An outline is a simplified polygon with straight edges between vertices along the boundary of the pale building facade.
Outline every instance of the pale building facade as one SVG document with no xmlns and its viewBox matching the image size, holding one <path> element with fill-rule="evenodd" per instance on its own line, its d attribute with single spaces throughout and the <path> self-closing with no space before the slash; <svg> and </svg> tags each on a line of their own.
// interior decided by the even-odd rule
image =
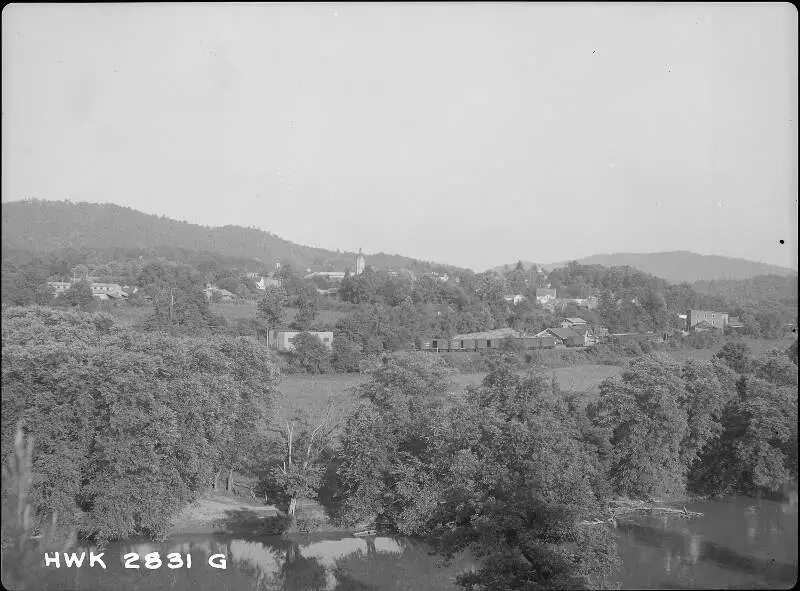
<svg viewBox="0 0 800 591">
<path fill-rule="evenodd" d="M 297 335 L 302 334 L 298 331 L 274 331 L 270 333 L 270 346 L 275 349 L 282 352 L 290 352 L 294 350 L 293 340 Z M 320 332 L 308 332 L 312 335 L 317 336 L 320 340 L 328 349 L 332 349 L 333 337 L 333 332 L 326 331 Z"/>
<path fill-rule="evenodd" d="M 366 264 L 366 260 L 360 248 L 356 259 L 355 275 L 359 275 L 364 272 Z"/>
</svg>

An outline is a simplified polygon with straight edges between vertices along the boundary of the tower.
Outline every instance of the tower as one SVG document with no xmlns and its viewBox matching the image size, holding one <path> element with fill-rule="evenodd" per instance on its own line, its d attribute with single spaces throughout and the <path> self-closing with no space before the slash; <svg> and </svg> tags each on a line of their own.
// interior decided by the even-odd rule
<svg viewBox="0 0 800 591">
<path fill-rule="evenodd" d="M 365 258 L 360 248 L 356 260 L 356 267 L 355 274 L 359 275 L 364 272 L 365 266 Z"/>
</svg>

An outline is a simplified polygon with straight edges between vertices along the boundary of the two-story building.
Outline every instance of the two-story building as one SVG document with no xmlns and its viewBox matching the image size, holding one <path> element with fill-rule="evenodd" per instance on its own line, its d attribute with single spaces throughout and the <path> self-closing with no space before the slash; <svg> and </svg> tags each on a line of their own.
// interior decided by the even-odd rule
<svg viewBox="0 0 800 591">
<path fill-rule="evenodd" d="M 536 299 L 538 303 L 544 305 L 552 302 L 557 298 L 557 293 L 556 289 L 546 288 L 536 288 Z"/>
<path fill-rule="evenodd" d="M 728 314 L 722 312 L 698 310 L 689 310 L 687 313 L 687 327 L 689 331 L 695 330 L 695 326 L 703 322 L 718 330 L 723 330 L 728 323 Z"/>
</svg>

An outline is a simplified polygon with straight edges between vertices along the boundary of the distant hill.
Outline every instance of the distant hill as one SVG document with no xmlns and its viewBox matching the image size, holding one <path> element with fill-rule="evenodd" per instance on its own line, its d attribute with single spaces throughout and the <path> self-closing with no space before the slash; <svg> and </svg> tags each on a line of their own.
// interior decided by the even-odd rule
<svg viewBox="0 0 800 591">
<path fill-rule="evenodd" d="M 523 266 L 526 271 L 534 267 L 542 267 L 547 269 L 554 268 L 553 266 L 543 265 L 540 263 L 532 262 L 534 261 L 522 260 Z M 518 261 L 505 265 L 494 267 L 488 270 L 501 273 L 507 268 L 509 270 L 513 270 L 516 266 Z"/>
<path fill-rule="evenodd" d="M 586 265 L 619 266 L 629 266 L 674 283 L 731 279 L 745 279 L 761 275 L 796 276 L 797 270 L 736 258 L 713 255 L 702 255 L 686 251 L 670 251 L 671 252 L 635 254 L 637 253 L 618 253 L 603 255 L 595 255 L 576 260 L 578 263 Z M 547 270 L 565 266 L 567 262 L 544 265 Z"/>
<path fill-rule="evenodd" d="M 327 270 L 342 270 L 354 267 L 356 253 L 333 251 L 296 244 L 260 229 L 236 226 L 208 227 L 148 214 L 133 209 L 112 204 L 77 203 L 66 201 L 25 200 L 2 204 L 2 246 L 4 254 L 24 252 L 42 254 L 71 250 L 146 252 L 155 253 L 182 251 L 208 252 L 234 259 L 253 261 L 265 269 L 272 269 L 277 261 L 288 261 L 300 269 Z M 406 268 L 419 272 L 455 268 L 397 255 L 365 253 L 367 263 L 377 269 Z"/>
</svg>

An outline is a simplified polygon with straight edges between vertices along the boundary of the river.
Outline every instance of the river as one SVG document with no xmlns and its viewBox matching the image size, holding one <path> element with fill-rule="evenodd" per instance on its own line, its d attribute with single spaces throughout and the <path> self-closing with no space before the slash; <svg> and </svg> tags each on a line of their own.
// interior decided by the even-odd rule
<svg viewBox="0 0 800 591">
<path fill-rule="evenodd" d="M 454 589 L 454 576 L 475 566 L 468 557 L 458 557 L 448 566 L 442 566 L 438 558 L 430 556 L 423 544 L 410 540 L 385 537 L 366 538 L 319 536 L 300 537 L 293 541 L 280 538 L 205 535 L 175 537 L 162 544 L 131 541 L 108 547 L 102 559 L 107 569 L 88 566 L 88 554 L 82 567 L 66 567 L 62 557 L 59 568 L 42 566 L 32 575 L 31 589 L 63 591 L 67 589 L 96 590 L 266 590 L 403 590 L 414 591 Z M 623 589 L 792 588 L 797 577 L 798 539 L 798 495 L 794 489 L 784 501 L 739 497 L 686 504 L 687 510 L 705 513 L 702 518 L 644 517 L 617 525 L 618 545 L 623 564 L 616 579 Z M 162 563 L 158 568 L 145 568 L 146 555 L 157 552 Z M 139 568 L 125 568 L 125 554 L 136 553 L 139 558 L 128 563 Z M 159 563 L 150 555 L 150 567 Z M 191 567 L 187 567 L 187 555 L 191 555 Z"/>
</svg>

